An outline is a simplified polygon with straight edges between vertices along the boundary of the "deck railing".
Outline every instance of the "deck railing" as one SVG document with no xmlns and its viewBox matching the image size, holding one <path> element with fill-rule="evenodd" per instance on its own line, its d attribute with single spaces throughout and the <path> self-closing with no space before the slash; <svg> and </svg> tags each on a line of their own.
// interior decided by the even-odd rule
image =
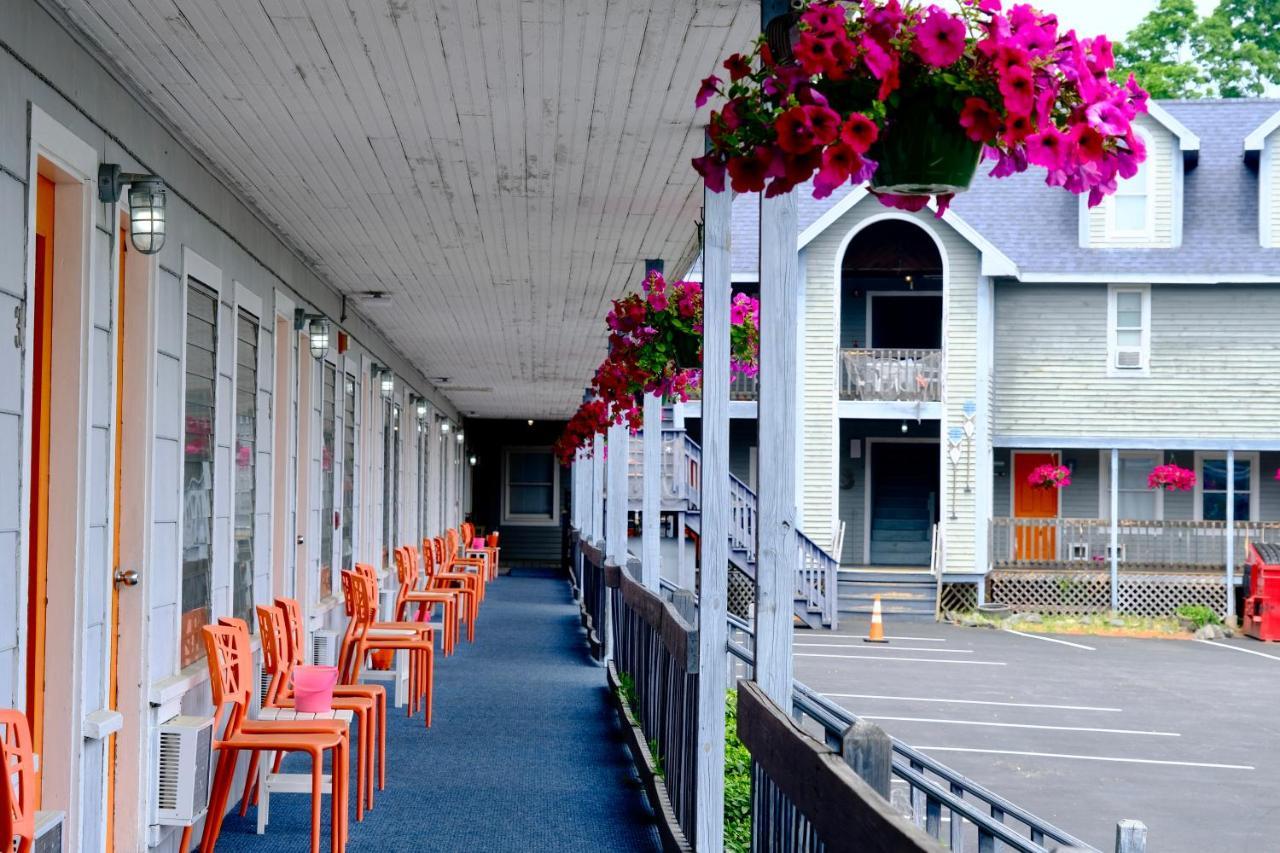
<svg viewBox="0 0 1280 853">
<path fill-rule="evenodd" d="M 991 524 L 992 565 L 998 568 L 1109 568 L 1111 556 L 1111 523 L 1108 519 L 1068 518 L 1034 519 L 1012 518 L 993 518 Z M 1148 570 L 1225 571 L 1227 523 L 1219 521 L 1154 521 L 1121 519 L 1116 526 L 1118 560 L 1122 568 Z M 1280 522 L 1239 521 L 1234 524 L 1234 560 L 1237 569 L 1246 562 L 1246 542 L 1280 543 Z"/>
<path fill-rule="evenodd" d="M 604 658 L 605 614 L 607 606 L 607 590 L 603 575 L 604 555 L 601 550 L 585 540 L 578 540 L 578 554 L 575 558 L 579 581 L 578 586 L 582 612 L 582 623 L 587 632 L 589 643 L 593 657 L 599 660 Z"/>
<path fill-rule="evenodd" d="M 868 401 L 940 402 L 941 398 L 942 364 L 942 350 L 916 349 L 845 349 L 840 352 L 840 396 L 842 400 Z"/>
</svg>

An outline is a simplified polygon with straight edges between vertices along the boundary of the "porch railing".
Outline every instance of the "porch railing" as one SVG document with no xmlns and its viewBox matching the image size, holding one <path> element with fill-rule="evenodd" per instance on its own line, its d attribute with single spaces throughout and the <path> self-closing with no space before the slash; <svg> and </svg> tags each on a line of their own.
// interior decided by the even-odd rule
<svg viewBox="0 0 1280 853">
<path fill-rule="evenodd" d="M 941 398 L 942 350 L 916 349 L 878 349 L 845 349 L 840 352 L 840 396 L 842 400 L 868 401 L 940 402 Z"/>
<path fill-rule="evenodd" d="M 1109 568 L 1111 556 L 1111 521 L 1106 519 L 1051 518 L 1047 519 L 993 518 L 991 524 L 992 566 L 999 568 Z M 1148 570 L 1225 571 L 1227 524 L 1220 521 L 1154 521 L 1121 519 L 1116 526 L 1118 562 L 1122 568 Z M 1280 522 L 1239 521 L 1233 526 L 1234 560 L 1237 569 L 1246 562 L 1246 542 L 1280 543 Z"/>
</svg>

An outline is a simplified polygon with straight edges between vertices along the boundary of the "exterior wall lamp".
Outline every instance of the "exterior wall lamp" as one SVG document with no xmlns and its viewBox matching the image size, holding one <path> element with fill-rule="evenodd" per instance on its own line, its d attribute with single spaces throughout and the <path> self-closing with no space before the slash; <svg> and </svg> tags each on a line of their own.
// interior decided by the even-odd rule
<svg viewBox="0 0 1280 853">
<path fill-rule="evenodd" d="M 130 230 L 131 241 L 138 252 L 148 255 L 157 253 L 164 245 L 166 225 L 166 195 L 164 182 L 156 175 L 140 173 L 122 173 L 118 164 L 100 164 L 98 176 L 98 197 L 102 203 L 113 204 L 119 201 L 123 187 L 129 184 Z"/>
<path fill-rule="evenodd" d="M 450 423 L 447 421 L 443 421 L 440 426 L 440 430 L 443 435 L 447 435 L 450 431 L 451 427 Z"/>
<path fill-rule="evenodd" d="M 460 429 L 456 434 L 456 441 L 460 444 L 464 442 L 464 432 Z"/>
<path fill-rule="evenodd" d="M 476 466 L 477 462 L 477 456 L 473 453 L 469 455 L 468 460 L 469 465 L 472 467 Z"/>
<path fill-rule="evenodd" d="M 374 363 L 371 367 L 371 374 L 378 380 L 380 393 L 384 399 L 391 399 L 394 392 L 394 375 L 389 367 Z"/>
<path fill-rule="evenodd" d="M 310 354 L 319 361 L 327 356 L 330 346 L 330 324 L 328 319 L 320 314 L 310 314 L 301 309 L 295 309 L 294 316 L 294 332 L 301 332 L 305 326 L 308 331 Z"/>
<path fill-rule="evenodd" d="M 410 404 L 415 407 L 416 414 L 419 419 L 425 418 L 427 414 L 427 402 L 424 396 L 414 394 L 410 394 Z"/>
</svg>

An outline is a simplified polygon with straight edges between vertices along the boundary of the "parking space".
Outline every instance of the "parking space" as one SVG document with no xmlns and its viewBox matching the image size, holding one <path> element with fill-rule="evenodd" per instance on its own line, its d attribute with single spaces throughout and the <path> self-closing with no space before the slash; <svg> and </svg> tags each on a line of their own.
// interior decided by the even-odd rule
<svg viewBox="0 0 1280 853">
<path fill-rule="evenodd" d="M 795 639 L 796 677 L 906 742 L 1105 851 L 1113 849 L 1116 820 L 1135 817 L 1148 824 L 1151 851 L 1280 850 L 1280 646 L 1239 639 L 1219 643 L 1027 634 L 922 623 L 888 625 L 888 645 L 864 644 L 865 626 L 849 619 L 838 632 L 798 632 Z"/>
</svg>

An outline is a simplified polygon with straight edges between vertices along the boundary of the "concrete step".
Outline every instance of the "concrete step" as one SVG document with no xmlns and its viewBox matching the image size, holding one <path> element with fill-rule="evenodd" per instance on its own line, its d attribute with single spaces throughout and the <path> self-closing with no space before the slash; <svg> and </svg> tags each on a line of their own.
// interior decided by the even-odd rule
<svg viewBox="0 0 1280 853">
<path fill-rule="evenodd" d="M 891 517 L 877 517 L 872 520 L 872 532 L 874 537 L 876 532 L 883 530 L 906 530 L 928 534 L 931 524 L 927 517 L 922 515 L 918 517 L 899 516 Z"/>
<path fill-rule="evenodd" d="M 841 584 L 850 583 L 862 584 L 867 583 L 882 585 L 902 583 L 934 585 L 934 575 L 915 567 L 869 567 L 856 569 L 841 568 L 837 577 Z"/>
<path fill-rule="evenodd" d="M 904 518 L 914 519 L 918 518 L 925 519 L 929 518 L 928 506 L 902 505 L 877 505 L 872 511 L 873 523 L 881 519 Z"/>
<path fill-rule="evenodd" d="M 874 541 L 927 542 L 929 538 L 928 531 L 922 527 L 916 528 L 905 528 L 901 527 L 880 529 L 873 530 L 872 537 Z"/>
</svg>

